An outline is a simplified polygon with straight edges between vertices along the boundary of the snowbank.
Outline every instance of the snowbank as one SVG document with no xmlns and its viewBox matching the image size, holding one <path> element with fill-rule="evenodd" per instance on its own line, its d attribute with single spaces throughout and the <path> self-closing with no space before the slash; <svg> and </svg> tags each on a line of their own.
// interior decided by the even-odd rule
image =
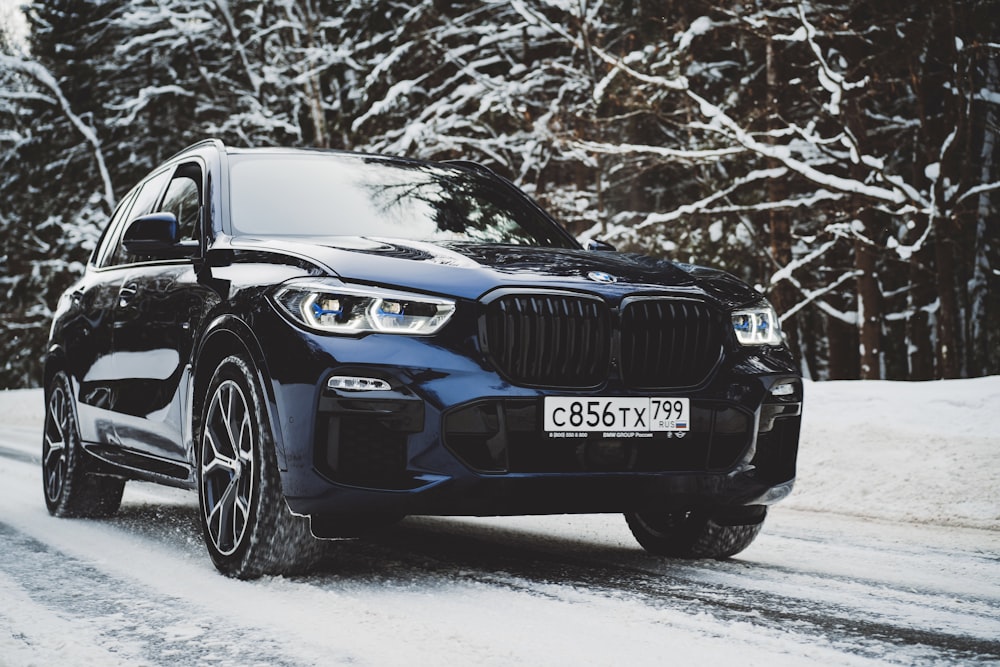
<svg viewBox="0 0 1000 667">
<path fill-rule="evenodd" d="M 39 389 L 20 389 L 18 390 L 0 390 L 0 425 L 9 426 L 36 426 L 40 429 L 43 422 L 44 408 L 43 392 Z"/>
<path fill-rule="evenodd" d="M 898 522 L 928 523 L 1000 530 L 1000 375 L 985 378 L 917 383 L 876 381 L 806 382 L 806 402 L 796 490 L 780 507 L 862 516 Z M 0 390 L 0 424 L 41 427 L 44 402 L 40 390 Z"/>
<path fill-rule="evenodd" d="M 876 381 L 848 381 L 807 383 L 796 489 L 783 506 L 899 521 L 944 524 L 1000 530 L 1000 375 L 983 378 L 915 383 Z"/>
</svg>

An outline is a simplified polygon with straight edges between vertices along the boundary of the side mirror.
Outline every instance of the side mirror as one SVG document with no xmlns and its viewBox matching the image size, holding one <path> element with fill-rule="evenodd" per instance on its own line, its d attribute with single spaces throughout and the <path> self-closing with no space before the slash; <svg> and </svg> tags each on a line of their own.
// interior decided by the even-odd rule
<svg viewBox="0 0 1000 667">
<path fill-rule="evenodd" d="M 613 245 L 604 241 L 591 239 L 587 244 L 585 248 L 589 251 L 615 251 L 616 249 Z"/>
<path fill-rule="evenodd" d="M 179 225 L 175 214 L 167 212 L 161 212 L 141 216 L 130 222 L 124 234 L 123 245 L 130 254 L 150 256 L 158 258 L 180 258 L 194 256 L 200 247 L 197 241 L 179 241 Z"/>
</svg>

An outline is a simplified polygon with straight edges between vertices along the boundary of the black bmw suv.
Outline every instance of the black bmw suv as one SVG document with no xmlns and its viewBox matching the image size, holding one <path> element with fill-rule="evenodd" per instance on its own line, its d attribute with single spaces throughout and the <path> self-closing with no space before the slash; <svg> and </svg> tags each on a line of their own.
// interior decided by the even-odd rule
<svg viewBox="0 0 1000 667">
<path fill-rule="evenodd" d="M 320 555 L 319 538 L 356 536 L 409 515 L 492 515 L 621 512 L 641 546 L 664 556 L 726 558 L 748 547 L 759 531 L 768 507 L 792 490 L 799 434 L 803 386 L 772 307 L 753 289 L 722 271 L 614 251 L 597 243 L 585 249 L 518 188 L 483 166 L 467 162 L 435 163 L 343 152 L 283 149 L 235 149 L 211 139 L 183 151 L 150 174 L 121 200 L 81 279 L 59 300 L 43 371 L 46 403 L 42 466 L 46 506 L 57 516 L 108 516 L 118 509 L 126 480 L 138 479 L 198 490 L 205 544 L 218 570 L 240 578 L 303 570 Z"/>
</svg>

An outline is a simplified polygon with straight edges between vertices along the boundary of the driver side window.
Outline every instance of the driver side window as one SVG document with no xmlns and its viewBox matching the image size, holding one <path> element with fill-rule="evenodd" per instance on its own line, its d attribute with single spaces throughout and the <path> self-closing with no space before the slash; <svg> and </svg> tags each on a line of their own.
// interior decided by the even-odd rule
<svg viewBox="0 0 1000 667">
<path fill-rule="evenodd" d="M 146 181 L 139 190 L 135 198 L 132 208 L 127 217 L 128 222 L 117 229 L 116 249 L 108 264 L 113 265 L 122 265 L 143 261 L 145 258 L 129 254 L 122 243 L 123 234 L 129 223 L 136 218 L 149 213 L 153 211 L 169 175 L 169 171 L 163 171 Z"/>
<path fill-rule="evenodd" d="M 173 213 L 179 221 L 179 240 L 198 240 L 200 235 L 201 201 L 201 169 L 195 164 L 186 164 L 178 168 L 168 187 L 160 211 Z"/>
<path fill-rule="evenodd" d="M 155 212 L 171 212 L 177 217 L 179 228 L 179 241 L 200 239 L 201 215 L 201 167 L 195 163 L 188 163 L 178 166 L 171 176 L 171 171 L 163 171 L 146 182 L 137 193 L 134 204 L 128 215 L 129 222 L 141 216 Z M 154 257 L 129 254 L 122 243 L 122 235 L 128 226 L 127 222 L 119 228 L 116 250 L 110 263 L 116 265 L 132 264 L 154 260 Z M 161 198 L 165 186 L 167 191 Z"/>
</svg>

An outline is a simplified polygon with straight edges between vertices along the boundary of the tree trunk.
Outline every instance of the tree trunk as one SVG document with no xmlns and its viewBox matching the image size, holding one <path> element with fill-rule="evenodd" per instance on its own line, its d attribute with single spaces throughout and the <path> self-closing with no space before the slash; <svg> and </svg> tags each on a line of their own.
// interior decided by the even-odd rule
<svg viewBox="0 0 1000 667">
<path fill-rule="evenodd" d="M 909 289 L 907 295 L 907 308 L 906 331 L 909 379 L 915 381 L 929 380 L 935 378 L 934 357 L 931 335 L 930 309 L 933 303 L 933 293 L 929 272 L 925 269 L 928 252 L 924 249 L 911 256 L 909 263 Z"/>
<path fill-rule="evenodd" d="M 770 247 L 772 258 L 779 268 L 787 267 L 792 262 L 792 246 L 791 223 L 787 209 L 770 209 L 768 216 L 768 224 L 770 236 Z M 772 111 L 767 122 L 769 127 L 777 127 L 781 124 L 778 119 L 778 105 L 776 96 L 781 84 L 778 73 L 776 56 L 772 38 L 768 36 L 766 47 L 766 65 L 767 101 Z M 770 298 L 772 304 L 780 315 L 788 311 L 795 305 L 796 295 L 794 286 L 788 281 L 781 281 L 773 286 Z M 788 198 L 788 185 L 786 180 L 779 178 L 768 179 L 768 197 L 770 202 L 781 202 Z M 801 357 L 801 351 L 798 344 L 798 332 L 794 321 L 789 321 L 783 326 L 789 346 L 797 357 Z M 769 168 L 775 168 L 781 165 L 775 160 L 769 160 Z"/>
<path fill-rule="evenodd" d="M 861 212 L 859 234 L 862 238 L 855 240 L 855 264 L 858 274 L 856 281 L 858 304 L 858 330 L 860 357 L 860 379 L 878 379 L 882 378 L 881 359 L 881 335 L 882 313 L 881 293 L 877 275 L 877 250 L 867 241 L 872 229 L 870 208 Z"/>
<path fill-rule="evenodd" d="M 879 240 L 877 236 L 874 211 L 863 197 L 854 197 L 854 207 L 857 217 L 853 222 L 855 234 L 855 255 L 857 307 L 857 321 L 859 345 L 861 379 L 882 379 L 881 345 L 882 323 L 882 296 L 878 278 L 879 254 L 875 243 Z M 850 99 L 845 106 L 847 117 L 845 121 L 859 144 L 865 144 L 866 130 L 861 102 L 856 97 Z M 851 176 L 860 182 L 866 178 L 867 168 L 856 161 L 851 167 Z"/>
<path fill-rule="evenodd" d="M 961 376 L 961 349 L 958 329 L 959 315 L 956 293 L 955 282 L 954 252 L 950 239 L 944 238 L 942 234 L 935 234 L 935 263 L 939 305 L 937 317 L 937 352 L 940 378 L 957 378 Z M 938 225 L 938 231 L 942 230 L 942 225 Z"/>
<path fill-rule="evenodd" d="M 326 115 L 323 106 L 323 100 L 322 87 L 318 71 L 314 69 L 313 73 L 304 81 L 305 91 L 310 110 L 310 117 L 312 122 L 313 138 L 314 145 L 321 147 L 330 147 L 331 143 L 326 120 Z M 310 2 L 306 2 L 303 12 L 306 31 L 306 48 L 310 51 L 316 47 L 314 33 L 316 24 L 320 20 Z"/>
<path fill-rule="evenodd" d="M 828 380 L 853 380 L 859 378 L 858 363 L 858 344 L 857 327 L 833 317 L 828 318 Z"/>
<path fill-rule="evenodd" d="M 987 302 L 989 297 L 990 265 L 988 254 L 988 223 L 995 219 L 990 193 L 984 192 L 978 196 L 976 211 L 976 228 L 972 278 L 969 287 L 969 304 L 968 325 L 966 333 L 969 375 L 976 376 L 987 374 L 990 368 L 989 339 L 993 333 L 985 326 L 989 316 Z M 987 184 L 993 177 L 993 170 L 997 121 L 996 105 L 987 104 L 984 122 L 981 153 L 981 181 Z M 985 67 L 986 89 L 997 90 L 1000 86 L 1000 69 L 995 58 L 988 58 Z"/>
<path fill-rule="evenodd" d="M 945 209 L 938 213 L 933 237 L 939 308 L 937 318 L 937 350 L 940 376 L 944 378 L 956 378 L 961 376 L 963 355 L 961 317 L 956 290 L 957 286 L 955 261 L 957 240 L 960 232 L 948 189 L 950 184 L 960 183 L 965 160 L 956 140 L 948 141 L 945 136 L 961 136 L 967 123 L 961 92 L 953 86 L 939 93 L 942 97 L 939 122 L 934 125 L 940 138 L 933 145 L 939 146 L 940 177 L 934 185 L 936 192 L 935 201 Z M 957 21 L 955 2 L 944 3 L 941 19 L 935 22 L 936 32 L 933 38 L 938 50 L 941 71 L 939 76 L 946 80 L 959 63 L 959 55 L 955 46 Z"/>
</svg>

